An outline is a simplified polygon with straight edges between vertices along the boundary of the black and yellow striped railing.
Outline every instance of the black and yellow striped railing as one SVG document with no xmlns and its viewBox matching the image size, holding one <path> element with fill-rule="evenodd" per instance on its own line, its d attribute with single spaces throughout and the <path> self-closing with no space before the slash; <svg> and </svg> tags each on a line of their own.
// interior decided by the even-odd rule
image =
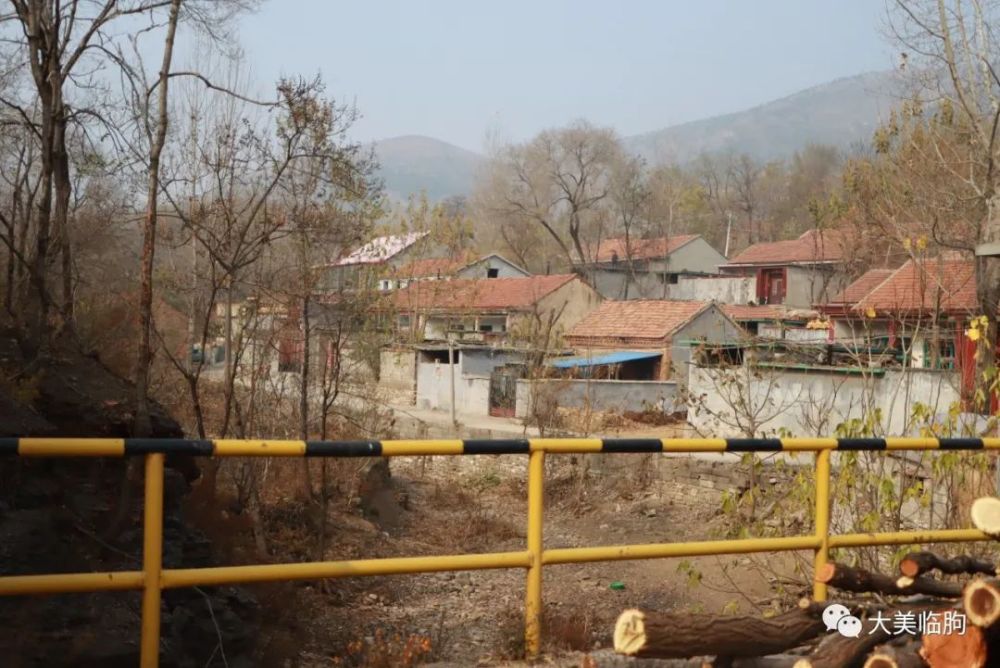
<svg viewBox="0 0 1000 668">
<path fill-rule="evenodd" d="M 608 439 L 586 438 L 558 439 L 337 441 L 257 440 L 0 438 L 0 456 L 41 457 L 145 457 L 143 570 L 137 571 L 35 575 L 0 575 L 0 595 L 18 595 L 133 590 L 143 590 L 141 665 L 146 668 L 158 666 L 161 591 L 170 588 L 291 580 L 504 568 L 526 568 L 525 638 L 528 655 L 539 653 L 543 566 L 570 563 L 805 550 L 813 550 L 815 567 L 826 564 L 830 548 L 979 541 L 989 537 L 973 529 L 830 535 L 830 456 L 833 451 L 957 450 L 1000 450 L 1000 438 L 893 438 L 679 439 Z M 180 569 L 162 569 L 164 455 L 235 457 L 386 457 L 444 455 L 503 455 L 528 455 L 528 509 L 526 550 L 496 553 Z M 544 454 L 627 453 L 695 453 L 814 452 L 816 473 L 815 532 L 806 536 L 548 549 L 543 548 Z M 826 600 L 826 585 L 814 582 L 814 599 Z"/>
</svg>

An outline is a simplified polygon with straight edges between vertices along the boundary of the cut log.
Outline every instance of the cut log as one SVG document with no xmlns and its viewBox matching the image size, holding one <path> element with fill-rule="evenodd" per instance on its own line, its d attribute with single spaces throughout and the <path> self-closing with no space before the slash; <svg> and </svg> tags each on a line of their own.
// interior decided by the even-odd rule
<svg viewBox="0 0 1000 668">
<path fill-rule="evenodd" d="M 865 632 L 855 638 L 851 638 L 834 633 L 826 637 L 813 652 L 809 657 L 799 660 L 793 668 L 843 668 L 847 666 L 860 665 L 862 660 L 873 648 L 890 640 L 892 635 L 877 627 L 872 634 Z"/>
<path fill-rule="evenodd" d="M 826 629 L 817 611 L 822 611 L 818 606 L 804 609 L 797 609 L 769 618 L 745 616 L 722 616 L 699 613 L 668 613 L 629 609 L 620 614 L 614 629 L 614 647 L 617 652 L 630 656 L 660 658 L 680 658 L 704 655 L 714 655 L 722 657 L 756 657 L 783 652 L 820 635 Z"/>
<path fill-rule="evenodd" d="M 956 598 L 962 595 L 962 587 L 961 583 L 944 582 L 924 577 L 914 578 L 912 582 L 905 586 L 886 575 L 853 568 L 841 564 L 830 562 L 822 566 L 814 575 L 817 581 L 842 590 L 858 593 L 877 593 L 889 595 L 923 594 L 942 598 Z"/>
<path fill-rule="evenodd" d="M 982 631 L 979 627 L 970 625 L 965 629 L 965 633 L 954 632 L 947 634 L 926 634 L 922 636 L 920 654 L 926 663 L 932 668 L 981 668 L 987 664 L 987 645 Z"/>
<path fill-rule="evenodd" d="M 1000 539 L 1000 499 L 993 497 L 982 497 L 975 500 L 972 505 L 970 511 L 972 523 L 978 529 L 995 539 Z"/>
<path fill-rule="evenodd" d="M 902 575 L 911 578 L 916 578 L 923 574 L 932 570 L 937 570 L 945 574 L 953 575 L 960 574 L 977 574 L 996 575 L 996 564 L 987 560 L 979 559 L 966 555 L 951 558 L 941 557 L 931 552 L 922 551 L 909 553 L 900 561 L 899 570 Z"/>
<path fill-rule="evenodd" d="M 795 664 L 794 668 L 843 668 L 847 666 L 861 666 L 868 655 L 875 647 L 902 639 L 892 633 L 895 628 L 891 625 L 874 625 L 869 621 L 865 621 L 865 628 L 873 627 L 869 630 L 864 631 L 855 639 L 831 632 L 808 657 Z M 930 604 L 932 605 L 910 604 L 889 608 L 881 607 L 876 610 L 881 613 L 883 619 L 894 619 L 898 613 L 904 612 L 918 616 L 924 612 L 942 613 L 947 610 L 956 610 L 955 604 Z"/>
<path fill-rule="evenodd" d="M 974 579 L 967 584 L 962 596 L 963 606 L 969 622 L 974 625 L 985 628 L 991 627 L 1000 620 L 1000 580 L 994 579 Z"/>
<path fill-rule="evenodd" d="M 920 641 L 914 638 L 904 643 L 898 644 L 889 644 L 878 647 L 865 661 L 862 668 L 922 668 L 926 665 L 919 653 L 920 647 Z"/>
</svg>

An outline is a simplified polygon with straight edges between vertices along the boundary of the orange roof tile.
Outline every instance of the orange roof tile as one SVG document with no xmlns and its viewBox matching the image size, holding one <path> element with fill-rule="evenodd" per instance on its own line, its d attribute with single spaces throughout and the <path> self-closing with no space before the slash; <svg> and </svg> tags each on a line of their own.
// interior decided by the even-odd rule
<svg viewBox="0 0 1000 668">
<path fill-rule="evenodd" d="M 416 278 L 449 277 L 453 275 L 471 261 L 466 257 L 450 257 L 446 258 L 434 258 L 418 259 L 400 267 L 394 271 L 395 276 L 402 278 Z"/>
<path fill-rule="evenodd" d="M 580 279 L 574 274 L 552 275 L 510 278 L 476 279 L 457 279 L 446 281 L 422 281 L 414 283 L 390 295 L 398 310 L 433 310 L 450 311 L 473 310 L 483 311 L 494 310 L 525 310 L 547 295 L 571 281 Z"/>
<path fill-rule="evenodd" d="M 754 244 L 740 253 L 729 261 L 728 265 L 766 265 L 803 264 L 841 261 L 844 256 L 844 234 L 835 230 L 809 230 L 796 239 Z"/>
<path fill-rule="evenodd" d="M 610 262 L 615 257 L 623 261 L 628 259 L 637 260 L 660 258 L 667 256 L 700 236 L 692 234 L 645 239 L 633 238 L 628 240 L 627 245 L 625 237 L 610 238 L 601 241 L 591 253 L 594 262 Z"/>
<path fill-rule="evenodd" d="M 645 340 L 651 343 L 665 341 L 678 329 L 701 311 L 709 306 L 709 302 L 654 300 L 627 300 L 623 301 L 606 301 L 586 316 L 567 333 L 566 340 L 571 345 L 586 345 L 589 340 L 600 339 Z"/>
<path fill-rule="evenodd" d="M 893 269 L 871 269 L 863 274 L 839 293 L 829 300 L 828 304 L 836 304 L 853 305 L 860 301 L 887 279 L 896 271 Z"/>
<path fill-rule="evenodd" d="M 935 258 L 915 262 L 911 259 L 856 304 L 855 309 L 861 312 L 873 307 L 877 313 L 882 312 L 894 313 L 905 312 L 932 312 L 936 311 L 973 313 L 978 310 L 975 275 L 975 262 L 970 258 L 949 256 L 944 258 Z"/>
</svg>

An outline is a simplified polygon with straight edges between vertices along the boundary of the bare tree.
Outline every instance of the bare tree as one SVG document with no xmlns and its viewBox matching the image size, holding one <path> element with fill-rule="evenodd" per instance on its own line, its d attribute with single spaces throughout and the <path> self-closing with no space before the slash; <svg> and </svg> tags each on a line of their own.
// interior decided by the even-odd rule
<svg viewBox="0 0 1000 668">
<path fill-rule="evenodd" d="M 923 117 L 921 109 L 926 102 L 934 113 L 918 133 L 911 133 L 903 139 L 919 151 L 956 190 L 933 193 L 939 206 L 924 210 L 924 215 L 932 217 L 931 231 L 935 239 L 947 246 L 957 219 L 968 221 L 971 244 L 1000 242 L 1000 173 L 997 166 L 1000 119 L 1000 77 L 995 67 L 999 54 L 995 28 L 1000 17 L 1000 5 L 994 2 L 975 0 L 896 0 L 890 15 L 890 29 L 896 41 L 905 52 L 906 72 L 916 89 L 909 111 L 912 118 Z M 982 313 L 990 319 L 986 341 L 978 360 L 978 369 L 984 372 L 993 366 L 997 339 L 997 319 L 1000 314 L 1000 257 L 977 256 L 977 294 Z M 898 127 L 888 128 L 883 140 L 891 140 Z"/>
<path fill-rule="evenodd" d="M 588 262 L 602 234 L 603 216 L 601 212 L 610 191 L 609 181 L 612 168 L 622 158 L 623 152 L 613 132 L 581 122 L 563 128 L 543 132 L 527 144 L 507 147 L 492 161 L 490 178 L 496 190 L 488 203 L 493 210 L 514 220 L 528 222 L 541 227 L 564 261 L 566 267 Z"/>
</svg>

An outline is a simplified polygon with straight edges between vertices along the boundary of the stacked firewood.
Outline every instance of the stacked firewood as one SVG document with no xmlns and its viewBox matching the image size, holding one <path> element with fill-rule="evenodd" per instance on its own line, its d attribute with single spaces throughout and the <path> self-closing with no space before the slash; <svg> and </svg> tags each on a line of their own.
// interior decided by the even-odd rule
<svg viewBox="0 0 1000 668">
<path fill-rule="evenodd" d="M 932 552 L 911 552 L 900 561 L 898 576 L 864 570 L 837 563 L 827 563 L 814 576 L 832 590 L 830 602 L 818 603 L 804 599 L 796 609 L 770 617 L 720 615 L 628 609 L 619 616 L 614 632 L 614 648 L 620 655 L 673 660 L 656 662 L 656 666 L 751 668 L 870 668 L 977 668 L 1000 665 L 1000 584 L 996 562 L 965 556 L 947 558 Z M 979 499 L 973 507 L 973 524 L 1000 540 L 1000 499 Z"/>
</svg>

